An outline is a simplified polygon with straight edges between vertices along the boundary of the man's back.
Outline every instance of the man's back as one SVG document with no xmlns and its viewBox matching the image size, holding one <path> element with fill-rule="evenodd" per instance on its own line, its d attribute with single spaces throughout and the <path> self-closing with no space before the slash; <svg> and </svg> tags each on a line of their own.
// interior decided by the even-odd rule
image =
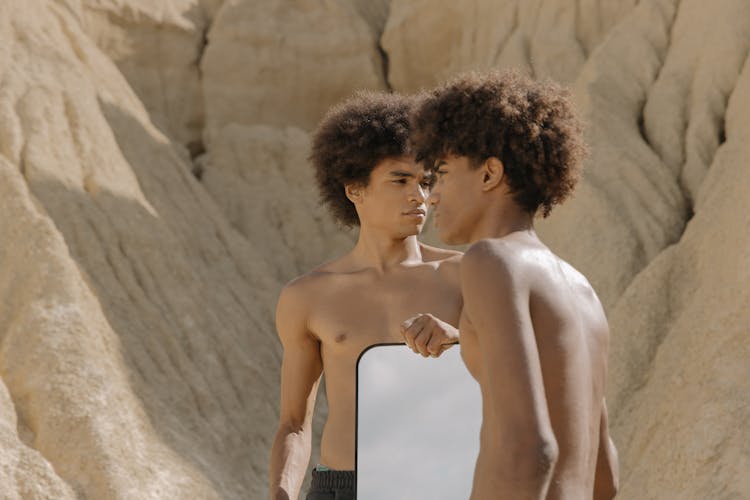
<svg viewBox="0 0 750 500">
<path fill-rule="evenodd" d="M 608 328 L 605 316 L 597 296 L 588 282 L 581 274 L 556 256 L 533 235 L 526 233 L 515 233 L 496 240 L 484 240 L 478 244 L 484 247 L 485 259 L 496 259 L 511 276 L 513 285 L 501 293 L 512 294 L 511 300 L 530 321 L 539 361 L 550 424 L 557 444 L 558 453 L 547 498 L 591 498 L 594 485 L 607 364 Z M 494 396 L 487 393 L 501 381 L 481 379 L 488 371 L 481 369 L 482 363 L 492 363 L 480 351 L 483 342 L 467 314 L 460 324 L 462 353 L 469 369 L 480 383 L 485 401 L 491 401 Z M 486 443 L 484 456 L 492 456 L 491 448 L 498 443 L 491 430 L 506 425 L 499 412 L 485 411 L 482 440 Z M 503 335 L 502 331 L 488 331 L 481 335 Z M 469 262 L 476 257 L 471 249 L 467 254 Z M 477 474 L 492 474 L 491 470 L 477 470 Z M 509 399 L 500 404 L 513 405 L 514 401 Z M 493 463 L 491 458 L 482 463 Z"/>
<path fill-rule="evenodd" d="M 531 286 L 530 312 L 536 336 L 551 423 L 558 444 L 559 454 L 547 498 L 588 498 L 592 494 L 599 441 L 599 428 L 606 379 L 609 332 L 607 321 L 597 296 L 587 280 L 577 271 L 544 248 L 534 251 L 539 254 L 538 274 Z"/>
</svg>

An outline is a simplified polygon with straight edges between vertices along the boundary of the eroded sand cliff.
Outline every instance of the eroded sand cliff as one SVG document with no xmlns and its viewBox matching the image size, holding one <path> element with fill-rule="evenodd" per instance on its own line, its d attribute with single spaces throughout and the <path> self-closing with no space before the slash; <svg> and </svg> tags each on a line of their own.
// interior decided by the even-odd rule
<svg viewBox="0 0 750 500">
<path fill-rule="evenodd" d="M 265 498 L 268 452 L 277 417 L 279 346 L 271 323 L 276 295 L 283 282 L 351 245 L 353 234 L 339 231 L 318 205 L 307 160 L 310 130 L 328 107 L 358 88 L 417 90 L 465 69 L 513 66 L 569 84 L 585 120 L 592 154 L 575 198 L 538 224 L 541 237 L 588 276 L 605 303 L 613 327 L 609 403 L 622 466 L 621 499 L 743 498 L 750 495 L 750 446 L 746 440 L 750 389 L 750 195 L 750 4 L 743 0 L 674 0 L 543 2 L 539 0 L 391 1 L 6 0 L 0 4 L 0 498 Z"/>
</svg>

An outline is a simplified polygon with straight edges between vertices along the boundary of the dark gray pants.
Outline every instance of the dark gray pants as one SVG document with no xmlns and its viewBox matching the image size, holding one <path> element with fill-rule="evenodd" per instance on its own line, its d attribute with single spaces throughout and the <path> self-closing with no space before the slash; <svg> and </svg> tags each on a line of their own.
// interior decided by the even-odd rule
<svg viewBox="0 0 750 500">
<path fill-rule="evenodd" d="M 313 469 L 312 476 L 311 487 L 306 496 L 306 500 L 355 500 L 355 471 L 339 471 L 335 470 L 325 471 L 320 471 Z"/>
</svg>

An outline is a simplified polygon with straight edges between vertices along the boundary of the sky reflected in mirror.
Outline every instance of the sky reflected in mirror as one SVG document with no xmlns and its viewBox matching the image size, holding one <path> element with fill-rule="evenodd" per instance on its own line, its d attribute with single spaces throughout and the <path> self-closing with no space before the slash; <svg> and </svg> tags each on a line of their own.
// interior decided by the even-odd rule
<svg viewBox="0 0 750 500">
<path fill-rule="evenodd" d="M 479 387 L 462 362 L 458 344 L 447 350 L 438 358 L 424 358 L 415 354 L 404 345 L 382 345 L 371 348 L 363 354 L 358 364 L 357 469 L 357 500 L 441 499 L 455 500 L 469 497 L 474 468 L 479 448 L 479 430 L 481 422 L 481 397 Z"/>
</svg>

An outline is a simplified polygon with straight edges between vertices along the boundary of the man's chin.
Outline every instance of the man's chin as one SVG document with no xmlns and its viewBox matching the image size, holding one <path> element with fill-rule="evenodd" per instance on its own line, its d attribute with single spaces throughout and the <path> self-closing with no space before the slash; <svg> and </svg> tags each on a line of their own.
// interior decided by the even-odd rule
<svg viewBox="0 0 750 500">
<path fill-rule="evenodd" d="M 419 235 L 422 231 L 423 227 L 423 224 L 420 224 L 420 225 L 408 227 L 409 228 L 403 228 L 401 232 L 401 236 L 403 237 L 407 237 Z"/>
<path fill-rule="evenodd" d="M 417 223 L 412 226 L 411 227 L 414 232 L 414 234 L 418 234 L 421 233 L 425 225 L 426 220 L 422 220 L 424 221 Z"/>
</svg>

